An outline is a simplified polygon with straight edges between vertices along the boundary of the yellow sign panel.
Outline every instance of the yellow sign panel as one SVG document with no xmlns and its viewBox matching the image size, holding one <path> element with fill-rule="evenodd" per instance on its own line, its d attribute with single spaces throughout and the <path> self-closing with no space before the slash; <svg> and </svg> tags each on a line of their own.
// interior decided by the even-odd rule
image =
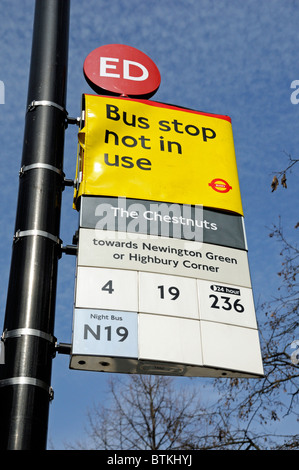
<svg viewBox="0 0 299 470">
<path fill-rule="evenodd" d="M 243 215 L 230 117 L 208 114 L 151 101 L 89 95 L 85 95 L 84 127 L 79 131 L 79 146 L 77 172 L 78 185 L 75 191 L 75 205 L 81 195 L 111 196 L 160 201 L 175 203 L 198 205 L 236 212 Z"/>
</svg>

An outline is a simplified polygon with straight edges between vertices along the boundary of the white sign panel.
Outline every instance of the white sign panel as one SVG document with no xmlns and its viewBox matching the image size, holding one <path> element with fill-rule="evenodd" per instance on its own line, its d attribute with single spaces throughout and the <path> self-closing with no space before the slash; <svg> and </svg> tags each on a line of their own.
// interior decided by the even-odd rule
<svg viewBox="0 0 299 470">
<path fill-rule="evenodd" d="M 144 314 L 139 314 L 139 358 L 142 360 L 148 360 L 161 362 L 164 361 L 180 365 L 184 365 L 203 366 L 202 350 L 200 328 L 200 322 L 195 320 L 158 315 Z"/>
<path fill-rule="evenodd" d="M 137 327 L 137 313 L 105 310 L 81 309 L 76 309 L 74 317 L 74 329 L 73 354 L 120 357 L 129 357 L 138 358 Z"/>
<path fill-rule="evenodd" d="M 263 369 L 247 254 L 247 250 L 177 237 L 169 237 L 145 233 L 99 229 L 95 227 L 93 219 L 88 227 L 79 227 L 79 233 L 72 349 L 70 367 L 75 369 L 114 372 L 216 377 L 262 377 Z"/>
<path fill-rule="evenodd" d="M 136 312 L 210 321 L 257 329 L 253 298 L 251 289 L 225 284 L 213 283 L 209 281 L 169 275 L 134 271 L 88 267 L 78 266 L 75 301 L 75 307 L 79 309 L 105 309 Z"/>
<path fill-rule="evenodd" d="M 73 335 L 73 346 L 71 362 L 71 368 L 86 370 L 98 370 L 110 372 L 143 373 L 192 376 L 233 377 L 251 377 L 262 376 L 263 372 L 258 334 L 256 329 L 236 326 L 218 322 L 199 320 L 173 316 L 142 313 L 86 309 L 75 309 Z"/>
<path fill-rule="evenodd" d="M 128 234 L 119 232 L 103 231 L 81 228 L 79 234 L 78 265 L 85 266 L 104 267 L 152 272 L 196 278 L 229 283 L 246 287 L 251 287 L 251 282 L 246 251 L 197 242 L 138 234 Z"/>
<path fill-rule="evenodd" d="M 195 279 L 151 273 L 139 272 L 139 312 L 165 315 L 178 317 L 199 319 L 197 292 L 197 285 Z"/>
<path fill-rule="evenodd" d="M 131 271 L 125 271 L 113 269 L 103 269 L 91 267 L 83 267 L 79 266 L 77 272 L 76 307 L 80 308 L 105 309 L 117 310 L 134 311 L 138 311 L 138 299 L 137 276 L 137 272 Z"/>
<path fill-rule="evenodd" d="M 255 373 L 259 375 L 263 375 L 263 367 L 261 358 L 258 331 L 254 329 L 234 326 L 226 324 L 207 321 L 201 321 L 201 333 L 203 353 L 203 361 L 206 367 L 213 366 L 224 370 L 227 368 Z"/>
<path fill-rule="evenodd" d="M 257 329 L 255 311 L 253 297 L 251 289 L 237 286 L 232 286 L 225 284 L 221 284 L 213 282 L 198 280 L 199 304 L 199 311 L 200 319 L 210 321 Z"/>
<path fill-rule="evenodd" d="M 71 367 L 77 369 L 132 373 L 155 373 L 173 375 L 200 376 L 259 376 L 263 374 L 260 353 L 260 349 L 251 289 L 225 284 L 217 284 L 204 280 L 154 273 L 78 266 L 77 283 L 76 287 L 72 354 Z"/>
</svg>

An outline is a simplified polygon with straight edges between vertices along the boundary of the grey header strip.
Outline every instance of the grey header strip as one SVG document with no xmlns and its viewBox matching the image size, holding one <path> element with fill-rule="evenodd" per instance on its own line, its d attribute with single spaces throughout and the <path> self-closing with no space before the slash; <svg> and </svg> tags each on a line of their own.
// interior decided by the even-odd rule
<svg viewBox="0 0 299 470">
<path fill-rule="evenodd" d="M 121 198 L 90 196 L 81 196 L 80 227 L 98 230 L 105 230 L 161 236 L 201 242 L 247 250 L 246 240 L 243 217 L 236 214 L 222 212 L 200 206 Z"/>
</svg>

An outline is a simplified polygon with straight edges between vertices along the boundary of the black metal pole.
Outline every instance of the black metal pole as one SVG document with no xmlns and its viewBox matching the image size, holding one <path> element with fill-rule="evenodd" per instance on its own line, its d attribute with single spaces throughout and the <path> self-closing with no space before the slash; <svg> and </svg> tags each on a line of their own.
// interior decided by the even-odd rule
<svg viewBox="0 0 299 470">
<path fill-rule="evenodd" d="M 55 344 L 53 336 L 54 327 L 58 259 L 61 254 L 59 236 L 60 230 L 61 198 L 63 187 L 63 157 L 64 143 L 68 48 L 70 4 L 69 0 L 36 0 L 28 96 L 25 125 L 22 161 L 19 184 L 19 192 L 6 309 L 2 339 L 5 346 L 5 364 L 0 366 L 0 448 L 6 450 L 42 450 L 46 448 L 48 424 L 49 404 L 52 397 L 51 386 L 52 362 Z"/>
</svg>

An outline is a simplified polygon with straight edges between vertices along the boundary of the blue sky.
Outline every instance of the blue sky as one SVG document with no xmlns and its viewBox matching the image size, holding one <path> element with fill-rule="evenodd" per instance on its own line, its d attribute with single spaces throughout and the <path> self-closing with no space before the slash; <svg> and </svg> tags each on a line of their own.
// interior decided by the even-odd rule
<svg viewBox="0 0 299 470">
<path fill-rule="evenodd" d="M 299 219 L 297 198 L 298 188 L 296 169 L 288 178 L 288 190 L 280 188 L 272 194 L 270 186 L 273 173 L 287 166 L 287 153 L 298 159 L 299 147 L 299 106 L 291 103 L 291 81 L 299 79 L 298 48 L 299 0 L 129 0 L 71 0 L 67 109 L 70 116 L 79 116 L 81 93 L 93 93 L 85 81 L 82 70 L 85 58 L 94 49 L 104 44 L 121 43 L 135 47 L 149 55 L 159 68 L 162 78 L 160 88 L 152 99 L 211 113 L 222 114 L 231 116 L 245 220 L 252 282 L 256 302 L 268 299 L 274 294 L 279 281 L 276 274 L 280 267 L 279 245 L 268 236 L 269 228 L 281 215 L 286 234 L 295 240 L 297 233 L 293 228 Z M 18 187 L 18 174 L 21 161 L 31 48 L 34 7 L 34 0 L 1 0 L 1 23 L 0 78 L 5 88 L 5 103 L 0 105 L 1 169 L 0 174 L 0 277 L 0 322 L 3 326 Z M 81 437 L 87 409 L 95 402 L 106 403 L 105 391 L 108 375 L 68 370 L 68 356 L 59 355 L 54 359 L 52 381 L 55 397 L 50 407 L 49 437 L 55 448 L 63 448 L 63 443 Z M 59 342 L 71 342 L 72 312 L 75 266 L 74 257 L 64 255 L 59 263 L 59 270 L 55 334 Z M 78 223 L 77 213 L 72 209 L 72 189 L 66 188 L 63 194 L 61 237 L 65 244 L 70 244 Z M 64 170 L 67 178 L 74 178 L 77 146 L 77 128 L 70 125 L 66 133 Z M 202 379 L 196 379 L 200 387 Z"/>
</svg>

